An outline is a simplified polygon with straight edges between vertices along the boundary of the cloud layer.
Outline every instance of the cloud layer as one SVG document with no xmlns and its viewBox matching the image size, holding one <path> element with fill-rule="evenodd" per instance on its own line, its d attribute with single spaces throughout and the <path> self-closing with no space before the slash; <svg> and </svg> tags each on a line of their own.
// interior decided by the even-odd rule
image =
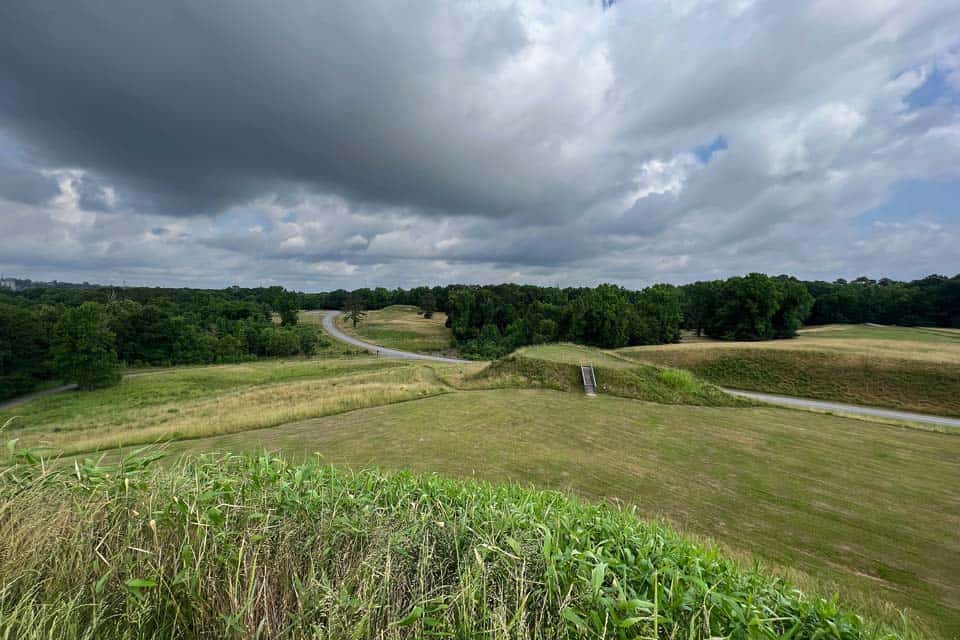
<svg viewBox="0 0 960 640">
<path fill-rule="evenodd" d="M 960 14 L 952 2 L 795 3 L 706 0 L 617 3 L 605 11 L 597 2 L 351 3 L 335 9 L 303 1 L 151 4 L 72 0 L 0 6 L 0 269 L 31 277 L 206 285 L 278 283 L 297 288 L 514 280 L 549 283 L 684 281 L 754 270 L 832 277 L 867 274 L 903 277 L 960 270 L 956 247 L 960 234 L 960 113 Z M 939 194 L 893 210 L 883 208 L 904 189 Z"/>
</svg>

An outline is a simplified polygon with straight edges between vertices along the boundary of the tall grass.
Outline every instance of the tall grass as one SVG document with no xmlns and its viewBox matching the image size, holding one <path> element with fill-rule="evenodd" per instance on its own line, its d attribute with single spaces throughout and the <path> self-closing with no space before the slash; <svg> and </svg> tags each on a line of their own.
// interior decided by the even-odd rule
<svg viewBox="0 0 960 640">
<path fill-rule="evenodd" d="M 677 390 L 692 394 L 699 393 L 703 387 L 703 383 L 696 378 L 693 374 L 686 370 L 667 368 L 663 368 L 657 372 L 657 379 L 668 386 Z"/>
<path fill-rule="evenodd" d="M 107 469 L 92 461 L 56 472 L 19 464 L 0 475 L 0 638 L 426 638 L 895 638 L 896 634 L 871 627 L 835 601 L 806 596 L 756 568 L 743 567 L 660 526 L 638 520 L 632 512 L 578 502 L 557 493 L 401 474 L 389 476 L 373 471 L 349 473 L 315 463 L 296 465 L 266 457 L 203 457 L 158 472 L 149 469 L 150 456 Z"/>
</svg>

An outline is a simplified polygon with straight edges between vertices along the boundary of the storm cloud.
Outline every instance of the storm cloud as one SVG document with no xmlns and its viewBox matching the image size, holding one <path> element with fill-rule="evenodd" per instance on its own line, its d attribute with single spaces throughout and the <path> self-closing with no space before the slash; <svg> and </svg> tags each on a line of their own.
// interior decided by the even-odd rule
<svg viewBox="0 0 960 640">
<path fill-rule="evenodd" d="M 682 281 L 754 270 L 828 276 L 883 275 L 913 277 L 928 269 L 952 274 L 960 269 L 954 246 L 960 213 L 953 198 L 925 201 L 924 208 L 883 212 L 903 186 L 960 183 L 960 13 L 953 2 L 784 3 L 741 0 L 619 2 L 606 9 L 598 2 L 358 2 L 335 6 L 295 0 L 220 3 L 65 1 L 0 5 L 0 268 L 27 276 L 214 285 L 271 282 L 311 289 L 339 286 L 512 279 L 551 283 Z"/>
</svg>

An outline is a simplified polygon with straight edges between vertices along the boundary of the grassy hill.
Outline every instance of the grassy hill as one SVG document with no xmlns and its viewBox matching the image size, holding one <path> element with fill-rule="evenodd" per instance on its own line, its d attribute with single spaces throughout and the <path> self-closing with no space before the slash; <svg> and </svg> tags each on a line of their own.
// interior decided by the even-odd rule
<svg viewBox="0 0 960 640">
<path fill-rule="evenodd" d="M 576 363 L 585 355 L 580 347 L 560 345 L 530 349 L 493 364 L 443 365 L 379 360 L 365 356 L 268 362 L 164 371 L 125 380 L 117 388 L 43 398 L 1 414 L 5 440 L 15 440 L 14 449 L 78 452 L 162 440 L 171 457 L 215 451 L 279 451 L 298 460 L 316 454 L 339 467 L 399 469 L 562 490 L 592 501 L 636 506 L 642 519 L 666 521 L 686 534 L 716 540 L 726 552 L 747 562 L 760 559 L 810 593 L 840 593 L 843 601 L 878 620 L 895 621 L 897 608 L 906 608 L 935 634 L 949 637 L 960 629 L 960 545 L 954 533 L 960 526 L 954 490 L 960 456 L 960 437 L 779 408 L 744 406 L 688 375 L 678 377 L 650 365 L 641 366 L 617 353 L 596 362 L 601 395 L 586 399 L 579 385 Z M 52 520 L 37 510 L 35 537 L 45 535 Z M 13 502 L 0 513 L 12 514 Z"/>
<path fill-rule="evenodd" d="M 836 325 L 803 331 L 798 339 L 747 343 L 703 341 L 686 344 L 628 348 L 615 351 L 616 356 L 657 365 L 685 369 L 710 382 L 727 387 L 945 415 L 960 415 L 960 332 L 948 330 Z"/>
<path fill-rule="evenodd" d="M 455 393 L 249 432 L 170 445 L 171 454 L 217 451 L 279 451 L 292 456 L 320 455 L 325 462 L 356 468 L 378 467 L 497 481 L 517 481 L 570 492 L 591 499 L 637 506 L 643 518 L 665 519 L 682 531 L 716 540 L 743 557 L 755 557 L 802 573 L 797 580 L 814 591 L 839 594 L 875 616 L 888 617 L 893 607 L 909 608 L 937 629 L 960 630 L 960 544 L 955 533 L 960 524 L 954 488 L 960 457 L 960 437 L 774 407 L 741 408 L 664 405 L 602 395 L 592 398 L 549 390 L 498 389 Z"/>
<path fill-rule="evenodd" d="M 268 427 L 306 418 L 333 414 L 360 408 L 419 398 L 451 390 L 428 368 L 411 366 L 407 363 L 357 356 L 313 359 L 277 360 L 197 368 L 178 368 L 125 378 L 118 386 L 89 393 L 71 392 L 38 399 L 16 408 L 0 412 L 0 425 L 9 420 L 3 435 L 18 440 L 19 445 L 50 454 L 66 454 L 174 440 L 196 438 Z"/>
<path fill-rule="evenodd" d="M 5 516 L 0 523 L 0 635 L 26 640 L 52 637 L 101 639 L 157 637 L 282 638 L 641 638 L 776 637 L 856 639 L 891 637 L 831 600 L 804 596 L 789 585 L 755 568 L 744 567 L 661 526 L 608 506 L 585 504 L 555 493 L 407 475 L 351 474 L 312 463 L 294 467 L 276 458 L 202 460 L 162 472 L 151 472 L 136 464 L 118 470 L 85 466 L 60 477 L 18 470 L 18 480 L 2 477 L 0 494 Z"/>
<path fill-rule="evenodd" d="M 580 366 L 571 362 L 580 354 L 594 351 L 597 356 L 594 367 L 599 393 L 657 403 L 711 406 L 754 406 L 753 402 L 724 393 L 713 385 L 705 383 L 687 371 L 632 362 L 574 345 L 549 345 L 524 349 L 494 362 L 462 382 L 468 388 L 491 386 L 498 387 L 505 386 L 546 388 L 582 394 L 583 388 Z"/>
</svg>

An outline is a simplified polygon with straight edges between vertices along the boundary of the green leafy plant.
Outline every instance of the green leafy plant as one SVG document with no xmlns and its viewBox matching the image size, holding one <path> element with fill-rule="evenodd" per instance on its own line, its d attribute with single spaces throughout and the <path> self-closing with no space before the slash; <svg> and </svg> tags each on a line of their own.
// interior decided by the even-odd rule
<svg viewBox="0 0 960 640">
<path fill-rule="evenodd" d="M 657 524 L 641 521 L 633 511 L 582 503 L 558 493 L 410 475 L 339 471 L 315 462 L 295 466 L 275 457 L 204 456 L 167 469 L 153 469 L 158 454 L 143 450 L 114 465 L 91 460 L 55 470 L 24 467 L 19 483 L 0 475 L 0 636 L 21 638 L 268 637 L 297 638 L 709 638 L 818 638 L 842 640 L 909 637 L 909 628 L 881 630 L 832 600 L 805 595 L 781 580 L 728 560 L 714 548 L 698 545 Z"/>
</svg>

